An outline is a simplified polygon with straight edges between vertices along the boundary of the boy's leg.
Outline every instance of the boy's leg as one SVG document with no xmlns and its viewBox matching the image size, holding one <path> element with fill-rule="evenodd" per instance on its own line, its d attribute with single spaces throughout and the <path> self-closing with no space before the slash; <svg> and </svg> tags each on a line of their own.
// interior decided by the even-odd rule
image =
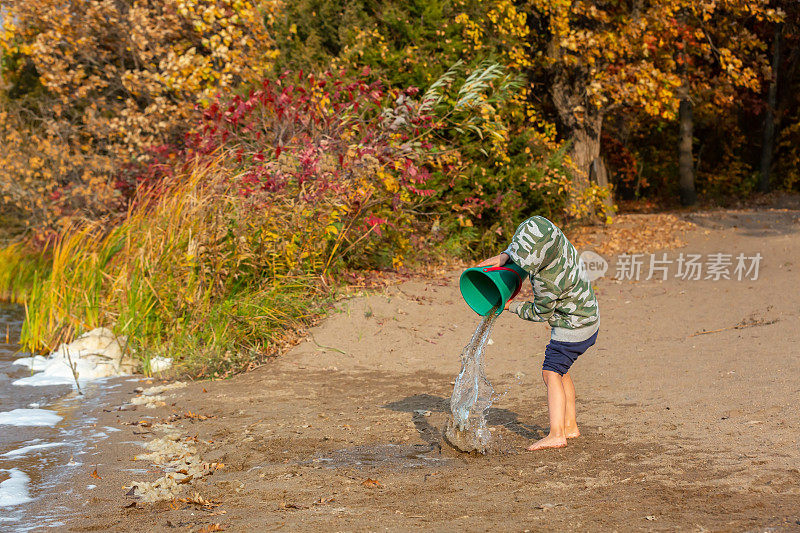
<svg viewBox="0 0 800 533">
<path fill-rule="evenodd" d="M 580 436 L 576 421 L 576 396 L 573 382 L 569 373 L 565 373 L 562 378 L 562 381 L 565 393 L 566 402 L 565 403 L 565 434 L 566 438 L 574 438 Z"/>
<path fill-rule="evenodd" d="M 548 448 L 559 448 L 567 445 L 565 433 L 565 420 L 566 396 L 562 376 L 555 372 L 548 370 L 542 370 L 542 376 L 547 388 L 548 404 L 550 424 L 549 434 L 532 445 L 527 449 L 531 451 Z"/>
</svg>

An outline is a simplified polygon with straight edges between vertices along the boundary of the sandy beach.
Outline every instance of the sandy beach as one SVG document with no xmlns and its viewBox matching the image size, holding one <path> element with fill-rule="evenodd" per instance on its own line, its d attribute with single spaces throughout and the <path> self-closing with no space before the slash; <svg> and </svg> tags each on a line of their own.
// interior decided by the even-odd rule
<svg viewBox="0 0 800 533">
<path fill-rule="evenodd" d="M 499 395 L 487 417 L 499 449 L 488 457 L 457 454 L 441 441 L 460 353 L 478 321 L 459 296 L 456 271 L 390 286 L 378 293 L 340 302 L 334 312 L 289 353 L 251 372 L 221 381 L 198 382 L 156 392 L 145 388 L 162 385 L 125 382 L 108 396 L 111 404 L 97 414 L 97 425 L 121 428 L 99 444 L 95 464 L 87 464 L 79 482 L 98 485 L 92 492 L 65 494 L 35 505 L 66 505 L 79 511 L 68 524 L 69 531 L 313 531 L 485 531 L 613 531 L 798 531 L 800 527 L 800 311 L 800 210 L 782 209 L 732 210 L 681 215 L 694 225 L 682 236 L 685 246 L 662 251 L 673 260 L 680 254 L 762 254 L 758 279 L 615 280 L 615 262 L 596 284 L 602 314 L 599 341 L 573 367 L 582 436 L 565 448 L 531 453 L 524 448 L 547 431 L 547 413 L 540 369 L 549 329 L 504 313 L 497 321 L 487 353 L 487 373 Z M 172 497 L 151 504 L 142 495 L 143 484 L 171 476 Z"/>
</svg>

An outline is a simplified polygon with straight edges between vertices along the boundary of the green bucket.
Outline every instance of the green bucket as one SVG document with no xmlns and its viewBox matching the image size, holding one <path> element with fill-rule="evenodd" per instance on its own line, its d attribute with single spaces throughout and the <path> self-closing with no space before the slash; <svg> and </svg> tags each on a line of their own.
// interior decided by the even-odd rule
<svg viewBox="0 0 800 533">
<path fill-rule="evenodd" d="M 460 291 L 467 304 L 478 314 L 484 316 L 490 312 L 493 307 L 499 306 L 498 314 L 502 313 L 505 303 L 515 297 L 521 288 L 522 282 L 529 274 L 523 269 L 509 260 L 505 265 L 498 267 L 475 267 L 466 269 L 460 276 Z"/>
</svg>

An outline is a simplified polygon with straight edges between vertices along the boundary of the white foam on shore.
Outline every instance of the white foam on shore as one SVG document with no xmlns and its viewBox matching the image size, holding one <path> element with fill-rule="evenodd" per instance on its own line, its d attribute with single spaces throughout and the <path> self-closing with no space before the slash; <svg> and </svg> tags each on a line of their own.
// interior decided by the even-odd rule
<svg viewBox="0 0 800 533">
<path fill-rule="evenodd" d="M 68 344 L 63 344 L 48 356 L 36 356 L 17 359 L 13 364 L 25 366 L 36 374 L 16 380 L 12 384 L 20 386 L 36 386 L 69 385 L 76 387 L 76 380 L 81 386 L 90 381 L 117 376 L 128 375 L 135 370 L 136 363 L 122 352 L 127 344 L 124 337 L 117 337 L 107 328 L 96 328 Z"/>
<path fill-rule="evenodd" d="M 150 359 L 150 369 L 151 373 L 162 372 L 172 367 L 172 359 L 170 358 L 160 356 L 156 356 Z"/>
<path fill-rule="evenodd" d="M 0 425 L 23 426 L 53 426 L 64 418 L 52 411 L 41 409 L 16 409 L 6 412 L 0 412 Z"/>
<path fill-rule="evenodd" d="M 30 497 L 29 488 L 30 479 L 27 474 L 16 468 L 6 470 L 0 468 L 0 472 L 6 472 L 10 474 L 10 478 L 0 483 L 0 507 L 8 507 L 28 503 L 34 499 Z"/>
<path fill-rule="evenodd" d="M 30 452 L 43 449 L 61 446 L 65 443 L 53 442 L 51 443 L 46 443 L 29 445 L 13 450 L 0 454 L 0 456 L 5 457 L 17 457 L 21 456 L 26 455 Z"/>
</svg>

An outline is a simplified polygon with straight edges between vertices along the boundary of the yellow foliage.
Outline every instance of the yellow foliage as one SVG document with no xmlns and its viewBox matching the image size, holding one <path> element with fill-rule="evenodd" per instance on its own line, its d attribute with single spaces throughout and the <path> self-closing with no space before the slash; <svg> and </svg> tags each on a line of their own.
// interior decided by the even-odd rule
<svg viewBox="0 0 800 533">
<path fill-rule="evenodd" d="M 737 23 L 726 23 L 726 17 L 744 19 L 753 14 L 763 20 L 777 21 L 783 15 L 759 0 L 716 1 L 666 0 L 651 2 L 632 9 L 622 4 L 608 3 L 599 7 L 596 3 L 565 0 L 533 0 L 530 5 L 549 20 L 550 44 L 544 65 L 580 69 L 587 77 L 586 85 L 590 103 L 598 108 L 618 106 L 638 107 L 650 115 L 670 119 L 675 117 L 677 109 L 677 93 L 682 84 L 697 85 L 702 90 L 717 77 L 720 92 L 734 86 L 758 90 L 759 81 L 757 64 L 747 64 L 742 57 L 753 56 L 763 45 L 758 38 Z M 702 65 L 718 63 L 722 65 L 721 74 L 707 72 Z M 712 36 L 715 27 L 711 20 L 716 21 L 722 33 Z"/>
<path fill-rule="evenodd" d="M 200 0 L 61 2 L 54 0 L 32 0 L 4 4 L 4 26 L 0 38 L 0 53 L 14 59 L 5 66 L 4 78 L 22 91 L 36 91 L 35 100 L 22 98 L 0 102 L 0 127 L 3 143 L 0 153 L 0 200 L 29 212 L 32 223 L 54 225 L 85 201 L 84 215 L 102 214 L 117 197 L 112 183 L 126 162 L 141 157 L 148 147 L 172 141 L 182 135 L 195 112 L 195 106 L 209 103 L 215 94 L 247 81 L 260 80 L 271 68 L 277 55 L 265 25 L 278 5 L 276 1 Z M 70 200 L 50 211 L 42 204 L 45 195 L 58 194 Z M 42 94 L 24 78 L 33 69 Z"/>
</svg>

